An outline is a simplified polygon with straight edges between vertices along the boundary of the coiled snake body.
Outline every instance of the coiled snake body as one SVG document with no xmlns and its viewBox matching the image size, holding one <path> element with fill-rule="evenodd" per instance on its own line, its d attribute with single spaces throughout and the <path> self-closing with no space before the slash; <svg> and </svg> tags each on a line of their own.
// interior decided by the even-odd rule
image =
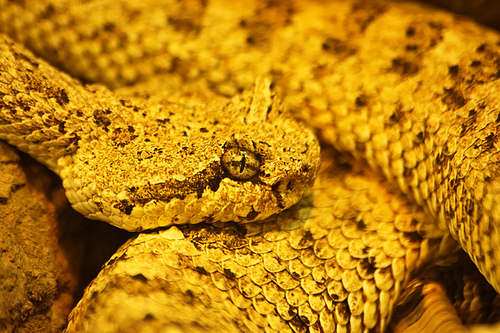
<svg viewBox="0 0 500 333">
<path fill-rule="evenodd" d="M 108 263 L 71 316 L 68 331 L 108 327 L 109 331 L 119 331 L 135 320 L 174 330 L 191 325 L 217 329 L 341 331 L 384 330 L 403 286 L 427 258 L 429 248 L 452 244 L 443 230 L 448 228 L 495 289 L 499 291 L 500 260 L 498 153 L 500 39 L 498 34 L 438 11 L 425 10 L 414 4 L 372 2 L 363 5 L 346 1 L 229 4 L 225 2 L 119 3 L 82 2 L 14 3 L 0 1 L 2 29 L 51 61 L 85 80 L 102 82 L 114 88 L 147 80 L 130 88 L 120 88 L 112 92 L 99 85 L 82 86 L 4 38 L 2 44 L 0 137 L 35 156 L 62 177 L 71 203 L 79 212 L 129 230 L 141 230 L 176 224 L 208 222 L 215 225 L 185 226 L 146 233 L 128 243 Z M 319 165 L 318 145 L 311 132 L 284 113 L 273 91 L 280 93 L 290 111 L 314 125 L 323 141 L 366 161 L 427 211 L 418 211 L 392 195 L 369 193 L 376 176 L 350 174 L 337 163 L 322 174 L 316 188 L 293 209 L 271 217 L 296 203 L 314 180 Z M 145 285 L 149 296 L 133 303 L 137 311 L 117 312 L 112 306 L 127 306 L 119 292 L 108 297 L 111 313 L 93 309 L 116 284 L 133 296 L 138 285 Z M 199 316 L 181 316 L 198 305 L 201 313 L 210 310 L 212 321 L 193 323 Z M 172 323 L 159 320 L 167 308 L 177 312 Z M 154 290 L 164 290 L 179 297 L 166 299 Z M 218 222 L 252 222 L 240 226 Z M 121 313 L 131 320 L 119 324 Z M 356 170 L 359 162 L 346 162 Z"/>
</svg>

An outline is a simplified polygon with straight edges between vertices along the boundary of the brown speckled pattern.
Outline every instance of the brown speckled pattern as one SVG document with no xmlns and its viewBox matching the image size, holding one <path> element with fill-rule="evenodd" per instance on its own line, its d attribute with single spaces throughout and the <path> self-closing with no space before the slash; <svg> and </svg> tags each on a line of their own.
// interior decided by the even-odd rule
<svg viewBox="0 0 500 333">
<path fill-rule="evenodd" d="M 113 99 L 118 111 L 138 103 L 120 103 L 115 94 L 152 105 L 177 94 L 165 93 L 165 87 L 177 89 L 185 102 L 202 90 L 203 98 L 218 99 L 213 95 L 234 96 L 249 90 L 259 77 L 272 79 L 272 91 L 281 96 L 284 106 L 315 127 L 322 141 L 331 144 L 339 151 L 363 160 L 439 221 L 441 228 L 448 228 L 497 291 L 500 287 L 500 199 L 498 126 L 500 121 L 500 34 L 455 15 L 409 2 L 371 1 L 254 1 L 238 2 L 218 1 L 118 1 L 114 2 L 22 1 L 16 3 L 0 0 L 0 26 L 3 31 L 66 71 L 86 82 L 102 82 L 117 91 L 111 92 L 99 86 L 82 87 L 82 102 L 107 103 Z M 254 328 L 281 323 L 292 330 L 359 331 L 364 327 L 385 328 L 392 302 L 396 302 L 399 284 L 394 284 L 395 295 L 385 294 L 383 281 L 400 281 L 399 264 L 392 263 L 391 274 L 378 275 L 377 304 L 375 310 L 368 300 L 371 294 L 363 288 L 363 314 L 378 312 L 380 317 L 363 317 L 353 303 L 329 308 L 326 317 L 335 319 L 333 325 L 319 314 L 302 316 L 300 323 L 282 317 L 278 306 L 264 317 L 259 303 L 243 316 L 233 316 L 228 325 Z M 413 269 L 413 259 L 400 256 L 414 238 L 391 238 L 403 230 L 387 228 L 379 229 L 385 245 L 369 244 L 371 252 L 384 247 L 384 254 L 403 260 L 409 272 Z M 112 207 L 133 219 L 146 217 L 146 212 L 177 213 L 178 206 L 158 207 L 154 204 L 135 211 L 120 193 L 114 193 L 120 203 Z M 46 92 L 51 108 L 74 102 L 74 98 L 57 84 Z M 342 282 L 328 291 L 349 289 L 353 293 L 359 284 L 353 267 L 343 266 Z M 106 112 L 93 112 L 88 115 L 102 131 L 119 122 L 107 118 Z M 343 217 L 345 205 L 363 206 L 371 201 L 355 195 L 351 201 L 340 201 L 333 213 Z M 224 311 L 220 312 L 212 301 L 207 301 L 198 314 L 210 311 L 208 318 L 229 318 Z M 134 273 L 127 273 L 127 286 L 154 280 L 161 289 L 159 280 L 147 274 L 133 280 Z M 265 237 L 261 222 L 239 227 L 259 230 L 240 239 L 248 243 L 252 237 Z M 393 208 L 373 211 L 389 224 L 397 224 Z M 346 264 L 359 259 L 355 252 L 335 251 L 336 260 L 346 259 Z M 201 229 L 179 226 L 185 238 L 176 241 L 186 244 L 198 244 L 186 235 Z M 241 286 L 249 286 L 246 303 L 257 302 L 258 289 L 240 282 Z M 164 287 L 171 291 L 180 290 L 181 299 L 189 298 L 182 286 L 190 280 L 178 280 L 181 285 Z M 152 323 L 153 328 L 159 315 L 138 312 L 136 317 Z M 7 95 L 2 97 L 5 105 L 27 97 Z M 110 269 L 127 265 L 126 256 L 109 264 Z M 231 210 L 254 218 L 256 213 L 233 206 Z M 248 309 L 235 298 L 227 309 Z M 118 141 L 129 140 L 133 131 L 124 131 Z M 157 255 L 140 250 L 137 255 L 157 259 Z M 76 139 L 65 132 L 61 139 L 74 143 Z M 189 211 L 201 212 L 200 205 L 190 204 Z M 354 236 L 346 226 L 341 238 Z M 264 97 L 258 105 L 269 106 L 269 98 Z M 79 184 L 79 175 L 66 188 Z M 62 165 L 72 164 L 73 160 L 62 158 Z M 108 276 L 122 283 L 120 274 Z M 282 231 L 290 240 L 294 231 Z M 203 217 L 188 217 L 196 222 L 203 221 Z M 295 268 L 289 264 L 286 270 L 290 275 Z M 346 305 L 349 309 L 349 320 L 344 317 Z M 60 82 L 71 82 L 63 73 L 62 77 Z M 89 290 L 94 303 L 100 300 Z M 146 193 L 157 193 L 148 186 Z M 159 237 L 152 233 L 140 237 Z M 48 125 L 55 119 L 43 119 Z M 76 195 L 87 196 L 87 190 Z M 64 131 L 76 128 L 63 126 Z M 176 311 L 183 314 L 187 307 Z M 79 211 L 89 209 L 84 204 Z M 43 135 L 52 138 L 50 131 Z"/>
</svg>

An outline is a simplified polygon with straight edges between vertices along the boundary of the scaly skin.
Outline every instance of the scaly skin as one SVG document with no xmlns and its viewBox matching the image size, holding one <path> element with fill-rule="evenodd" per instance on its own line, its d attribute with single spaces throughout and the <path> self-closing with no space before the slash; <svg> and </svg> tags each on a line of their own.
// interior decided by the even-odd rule
<svg viewBox="0 0 500 333">
<path fill-rule="evenodd" d="M 298 205 L 265 221 L 241 225 L 229 224 L 183 226 L 142 234 L 128 242 L 113 256 L 87 290 L 83 298 L 71 314 L 67 332 L 138 332 L 178 330 L 188 332 L 345 332 L 383 332 L 389 322 L 394 304 L 414 270 L 437 258 L 450 255 L 460 248 L 448 232 L 440 230 L 431 216 L 406 201 L 395 186 L 390 186 L 379 177 L 357 163 L 327 149 L 322 155 L 322 171 L 313 189 Z"/>
<path fill-rule="evenodd" d="M 500 122 L 500 74 L 498 70 L 500 55 L 499 35 L 464 19 L 411 3 L 336 1 L 315 2 L 298 0 L 278 3 L 254 1 L 230 3 L 223 1 L 158 2 L 154 1 L 107 3 L 87 1 L 77 4 L 67 1 L 4 3 L 0 21 L 6 31 L 55 63 L 90 81 L 99 81 L 115 87 L 136 82 L 163 73 L 178 73 L 185 81 L 201 79 L 220 94 L 233 95 L 250 86 L 257 77 L 269 75 L 292 111 L 301 112 L 321 131 L 321 137 L 339 149 L 368 160 L 371 165 L 399 183 L 402 190 L 435 215 L 448 227 L 495 289 L 500 289 L 500 219 L 499 146 L 497 128 Z"/>
<path fill-rule="evenodd" d="M 266 218 L 295 204 L 312 184 L 319 166 L 319 145 L 312 131 L 290 117 L 270 90 L 268 80 L 258 80 L 254 88 L 231 99 L 215 97 L 207 101 L 179 96 L 157 100 L 140 99 L 116 95 L 101 86 L 83 86 L 77 81 L 58 71 L 5 38 L 0 37 L 0 96 L 0 138 L 28 153 L 55 171 L 62 179 L 68 197 L 74 208 L 87 217 L 101 220 L 129 231 L 138 231 L 176 224 L 222 221 L 250 222 Z"/>
<path fill-rule="evenodd" d="M 317 127 L 322 139 L 333 144 L 337 149 L 368 161 L 372 168 L 378 170 L 449 228 L 495 288 L 500 290 L 500 245 L 500 182 L 497 178 L 500 92 L 498 65 L 500 57 L 498 34 L 446 13 L 408 3 L 335 1 L 317 2 L 298 1 L 276 3 L 251 1 L 231 4 L 225 1 L 157 2 L 117 2 L 110 4 L 89 1 L 78 3 L 60 1 L 9 3 L 1 1 L 0 27 L 54 63 L 87 81 L 99 81 L 116 88 L 148 79 L 169 82 L 174 74 L 183 85 L 198 80 L 218 94 L 232 96 L 250 87 L 259 76 L 271 77 L 275 89 L 281 93 L 290 109 Z M 152 85 L 137 94 L 145 98 L 159 89 Z"/>
</svg>

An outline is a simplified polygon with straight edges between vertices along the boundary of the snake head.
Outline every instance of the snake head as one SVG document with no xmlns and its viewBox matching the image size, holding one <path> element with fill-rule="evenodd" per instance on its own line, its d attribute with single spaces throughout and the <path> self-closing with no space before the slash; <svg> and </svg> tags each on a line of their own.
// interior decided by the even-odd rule
<svg viewBox="0 0 500 333">
<path fill-rule="evenodd" d="M 95 131 L 81 138 L 77 152 L 60 159 L 61 175 L 69 199 L 75 209 L 89 218 L 102 220 L 129 231 L 138 231 L 176 224 L 225 221 L 250 222 L 266 218 L 295 204 L 312 185 L 319 167 L 319 144 L 312 131 L 290 116 L 273 93 L 268 80 L 259 80 L 253 89 L 229 99 L 218 97 L 208 103 L 186 102 L 179 103 L 175 100 L 148 101 L 125 107 L 111 106 L 107 108 L 106 121 L 102 121 L 103 114 L 99 114 L 99 122 L 106 124 L 106 131 Z M 100 124 L 96 121 L 91 127 L 98 128 Z"/>
</svg>

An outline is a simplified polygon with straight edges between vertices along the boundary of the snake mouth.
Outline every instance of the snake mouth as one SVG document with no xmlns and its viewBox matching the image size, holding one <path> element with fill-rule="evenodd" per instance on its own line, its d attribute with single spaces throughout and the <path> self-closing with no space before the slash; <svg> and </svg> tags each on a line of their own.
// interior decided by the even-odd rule
<svg viewBox="0 0 500 333">
<path fill-rule="evenodd" d="M 271 187 L 273 193 L 277 200 L 278 207 L 282 210 L 290 207 L 299 202 L 307 190 L 313 185 L 316 178 L 316 172 L 319 168 L 319 163 L 313 166 L 305 164 L 300 168 L 300 171 L 292 175 L 289 174 L 278 181 Z"/>
<path fill-rule="evenodd" d="M 279 181 L 272 187 L 272 191 L 277 199 L 278 207 L 281 209 L 285 209 L 290 207 L 294 204 L 299 201 L 305 191 L 307 187 L 302 180 L 298 179 L 284 179 Z"/>
</svg>

